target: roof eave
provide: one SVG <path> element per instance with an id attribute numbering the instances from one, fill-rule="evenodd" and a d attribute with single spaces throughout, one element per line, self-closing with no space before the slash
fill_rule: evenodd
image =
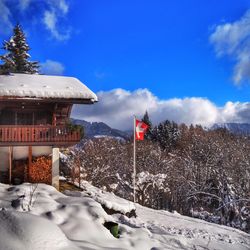
<path id="1" fill-rule="evenodd" d="M 34 101 L 45 102 L 62 103 L 82 104 L 93 104 L 99 101 L 93 98 L 86 99 L 80 98 L 49 98 L 31 97 L 26 97 L 4 96 L 0 96 L 0 102 L 3 101 L 26 101 L 30 102 Z"/>

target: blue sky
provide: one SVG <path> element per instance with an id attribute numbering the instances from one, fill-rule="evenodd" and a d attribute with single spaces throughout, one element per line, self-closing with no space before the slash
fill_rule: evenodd
<path id="1" fill-rule="evenodd" d="M 248 122 L 248 117 L 240 115 L 247 109 L 250 93 L 249 79 L 250 75 L 250 35 L 250 11 L 250 1 L 244 0 L 211 0 L 207 1 L 189 0 L 80 0 L 0 0 L 0 40 L 7 39 L 11 36 L 11 28 L 16 22 L 20 22 L 26 32 L 28 41 L 32 49 L 30 53 L 33 60 L 41 61 L 43 73 L 58 74 L 77 77 L 100 96 L 103 101 L 86 111 L 84 107 L 74 111 L 78 118 L 82 115 L 92 120 L 103 120 L 116 127 L 121 127 L 122 123 L 116 122 L 116 118 L 109 116 L 106 120 L 101 114 L 117 114 L 124 113 L 124 117 L 130 116 L 133 112 L 139 115 L 146 109 L 151 111 L 153 118 L 156 122 L 169 117 L 180 122 L 206 123 L 231 121 L 242 122 Z M 139 102 L 152 102 L 137 109 L 130 104 L 119 102 L 120 99 L 129 100 L 136 105 L 140 106 Z M 127 113 L 121 108 L 112 113 L 110 109 L 118 103 L 131 111 Z M 206 105 L 204 109 L 197 111 L 193 106 L 201 106 Z M 194 112 L 190 119 L 181 117 L 187 116 Z M 178 117 L 170 114 L 177 111 Z M 113 99 L 113 103 L 109 105 L 109 99 Z M 185 109 L 189 104 L 191 109 Z M 205 117 L 210 115 L 211 119 Z"/>

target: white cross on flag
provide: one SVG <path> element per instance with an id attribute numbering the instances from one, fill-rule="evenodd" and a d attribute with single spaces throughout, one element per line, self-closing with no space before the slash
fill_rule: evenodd
<path id="1" fill-rule="evenodd" d="M 148 125 L 145 123 L 141 121 L 136 119 L 136 126 L 135 128 L 136 140 L 144 140 L 144 135 L 146 132 L 148 128 Z"/>

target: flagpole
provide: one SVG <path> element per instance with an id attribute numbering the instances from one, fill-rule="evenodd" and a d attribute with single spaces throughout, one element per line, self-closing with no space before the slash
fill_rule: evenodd
<path id="1" fill-rule="evenodd" d="M 136 117 L 134 114 L 134 145 L 133 160 L 133 188 L 134 204 L 136 201 Z"/>

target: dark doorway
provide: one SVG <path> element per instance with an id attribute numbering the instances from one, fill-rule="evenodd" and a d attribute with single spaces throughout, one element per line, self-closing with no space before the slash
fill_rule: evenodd
<path id="1" fill-rule="evenodd" d="M 34 112 L 16 112 L 16 120 L 15 125 L 33 125 L 34 123 Z"/>
<path id="2" fill-rule="evenodd" d="M 27 177 L 28 175 L 28 159 L 24 159 L 20 160 L 13 160 L 12 174 L 11 179 L 12 184 L 17 185 L 28 181 Z"/>

